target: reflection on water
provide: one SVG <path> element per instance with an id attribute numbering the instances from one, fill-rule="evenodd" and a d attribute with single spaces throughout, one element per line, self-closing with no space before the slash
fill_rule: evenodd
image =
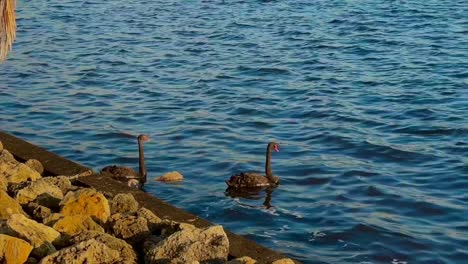
<path id="1" fill-rule="evenodd" d="M 272 207 L 271 202 L 272 198 L 272 194 L 275 188 L 255 188 L 243 189 L 241 190 L 237 189 L 227 188 L 225 192 L 226 196 L 228 196 L 234 198 L 240 198 L 254 200 L 264 200 L 263 205 L 266 209 L 270 209 Z M 254 208 L 258 207 L 254 205 L 243 204 L 243 206 Z"/>

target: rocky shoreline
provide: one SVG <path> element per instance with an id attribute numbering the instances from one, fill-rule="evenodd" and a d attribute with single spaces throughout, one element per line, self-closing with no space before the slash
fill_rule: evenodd
<path id="1" fill-rule="evenodd" d="M 87 177 L 93 173 L 90 171 L 76 175 L 50 176 L 44 175 L 44 168 L 38 160 L 28 160 L 24 163 L 17 161 L 14 157 L 0 142 L 0 263 L 38 263 L 42 264 L 57 263 L 183 263 L 257 263 L 254 259 L 247 256 L 235 259 L 229 259 L 229 240 L 222 226 L 216 225 L 200 228 L 188 223 L 177 222 L 167 218 L 162 219 L 151 211 L 139 205 L 131 193 L 119 193 L 114 195 L 81 186 L 76 180 L 80 177 Z M 273 261 L 272 264 L 294 263 L 290 258 Z"/>

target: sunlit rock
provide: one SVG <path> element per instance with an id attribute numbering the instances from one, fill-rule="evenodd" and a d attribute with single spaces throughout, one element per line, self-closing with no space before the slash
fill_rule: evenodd
<path id="1" fill-rule="evenodd" d="M 7 264 L 22 264 L 26 262 L 31 251 L 33 247 L 27 242 L 21 239 L 14 237 L 1 234 L 0 233 L 0 262 Z"/>
<path id="2" fill-rule="evenodd" d="M 277 260 L 271 263 L 274 264 L 295 264 L 295 263 L 292 259 L 286 258 L 282 258 L 284 259 Z"/>
<path id="3" fill-rule="evenodd" d="M 43 171 L 44 173 L 44 168 L 42 164 L 39 160 L 34 159 L 30 159 L 26 161 L 25 164 L 26 165 L 32 169 L 33 169 L 38 172 L 38 173 L 42 175 Z"/>
<path id="4" fill-rule="evenodd" d="M 9 229 L 14 232 L 16 236 L 30 243 L 33 247 L 32 254 L 36 256 L 43 256 L 47 255 L 56 251 L 56 250 L 52 243 L 60 238 L 60 233 L 52 228 L 45 225 L 39 223 L 33 220 L 29 219 L 23 215 L 19 214 L 14 214 L 7 220 L 6 224 Z"/>
<path id="5" fill-rule="evenodd" d="M 85 189 L 80 189 L 74 192 L 68 192 L 63 199 L 60 205 L 61 207 L 60 213 L 65 216 L 78 215 L 89 216 L 98 221 L 105 223 L 110 215 L 110 209 L 108 201 L 101 192 L 100 193 L 93 189 L 87 188 L 83 188 Z"/>
<path id="6" fill-rule="evenodd" d="M 138 203 L 135 199 L 132 194 L 126 193 L 120 193 L 116 195 L 115 195 L 110 202 L 111 213 L 113 214 L 118 213 L 129 213 L 136 212 L 138 209 Z"/>
<path id="7" fill-rule="evenodd" d="M 104 228 L 102 227 L 94 221 L 93 221 L 91 217 L 87 216 L 79 215 L 74 215 L 72 216 L 65 216 L 59 219 L 54 223 L 52 227 L 56 230 L 63 234 L 70 235 L 74 235 L 80 232 L 90 230 L 104 232 Z"/>
<path id="8" fill-rule="evenodd" d="M 229 261 L 224 264 L 255 264 L 257 263 L 256 260 L 252 259 L 251 257 L 245 256 L 243 257 L 237 258 Z"/>
<path id="9" fill-rule="evenodd" d="M 26 181 L 35 181 L 41 178 L 41 175 L 36 171 L 30 168 L 24 164 L 15 162 L 7 161 L 9 162 L 0 162 L 0 177 L 4 176 L 7 179 L 8 183 L 20 183 Z"/>
<path id="10" fill-rule="evenodd" d="M 229 242 L 226 234 L 221 226 L 213 226 L 202 229 L 187 229 L 174 233 L 158 243 L 145 253 L 145 263 L 149 264 L 162 263 L 191 263 L 195 261 L 204 262 L 224 262 L 227 260 L 229 249 Z M 160 262 L 165 260 L 169 262 Z"/>
<path id="11" fill-rule="evenodd" d="M 128 243 L 123 240 L 102 232 L 94 231 L 83 231 L 73 237 L 70 242 L 76 244 L 90 239 L 94 239 L 99 242 L 103 243 L 110 248 L 116 250 L 120 253 L 120 258 L 117 263 L 125 263 L 127 264 L 136 263 L 136 253 L 132 247 Z"/>
<path id="12" fill-rule="evenodd" d="M 56 186 L 61 190 L 63 194 L 66 194 L 71 188 L 72 190 L 72 186 L 71 182 L 68 177 L 64 176 L 55 176 L 53 177 L 46 177 L 42 178 L 42 180 L 48 183 Z"/>
<path id="13" fill-rule="evenodd" d="M 134 244 L 144 240 L 144 239 L 148 237 L 151 233 L 148 226 L 148 222 L 145 218 L 129 215 L 123 215 L 117 214 L 113 216 L 110 224 L 111 226 L 112 232 L 116 237 L 121 238 L 131 244 Z"/>
<path id="14" fill-rule="evenodd" d="M 58 208 L 59 203 L 63 198 L 63 194 L 61 190 L 56 186 L 44 181 L 42 178 L 38 180 L 33 182 L 29 182 L 27 186 L 17 191 L 15 198 L 20 204 L 26 204 L 33 201 L 41 205 L 52 208 Z"/>
<path id="15" fill-rule="evenodd" d="M 117 263 L 120 257 L 120 253 L 116 250 L 112 249 L 103 243 L 99 242 L 94 239 L 89 239 L 91 240 L 84 241 L 78 244 L 62 249 L 58 251 L 53 254 L 47 256 L 40 261 L 39 264 L 73 263 Z"/>
<path id="16" fill-rule="evenodd" d="M 148 223 L 148 226 L 151 232 L 155 231 L 158 227 L 158 225 L 162 220 L 151 211 L 143 207 L 142 207 L 136 212 L 136 216 L 138 217 L 142 217 L 146 219 Z"/>
<path id="17" fill-rule="evenodd" d="M 0 191 L 0 220 L 7 220 L 11 215 L 16 214 L 25 214 L 20 204 L 15 200 L 8 195 L 5 191 L 1 190 Z"/>
<path id="18" fill-rule="evenodd" d="M 158 181 L 167 182 L 176 182 L 183 181 L 184 178 L 182 174 L 177 171 L 171 171 L 173 172 L 169 172 L 161 176 L 154 179 L 154 180 Z"/>

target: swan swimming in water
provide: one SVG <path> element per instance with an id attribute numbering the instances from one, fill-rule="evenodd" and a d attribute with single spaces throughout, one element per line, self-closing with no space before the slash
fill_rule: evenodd
<path id="1" fill-rule="evenodd" d="M 150 139 L 148 135 L 141 134 L 137 138 L 139 153 L 139 172 L 137 172 L 133 169 L 128 167 L 122 166 L 113 165 L 104 167 L 101 171 L 101 174 L 104 175 L 109 176 L 119 181 L 127 182 L 128 187 L 135 187 L 140 188 L 146 183 L 147 177 L 147 172 L 145 164 L 144 156 L 143 143 L 149 141 Z"/>
<path id="2" fill-rule="evenodd" d="M 271 155 L 272 151 L 279 152 L 279 144 L 275 142 L 270 142 L 267 147 L 266 154 L 265 175 L 260 174 L 255 172 L 242 172 L 238 174 L 231 176 L 229 180 L 225 182 L 228 186 L 228 189 L 258 188 L 269 187 L 275 187 L 279 185 L 279 179 L 272 174 L 271 165 Z"/>

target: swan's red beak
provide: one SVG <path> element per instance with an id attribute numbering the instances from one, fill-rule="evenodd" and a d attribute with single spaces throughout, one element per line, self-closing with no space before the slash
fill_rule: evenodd
<path id="1" fill-rule="evenodd" d="M 280 146 L 276 145 L 275 144 L 274 149 L 276 152 L 280 152 L 279 147 Z"/>

